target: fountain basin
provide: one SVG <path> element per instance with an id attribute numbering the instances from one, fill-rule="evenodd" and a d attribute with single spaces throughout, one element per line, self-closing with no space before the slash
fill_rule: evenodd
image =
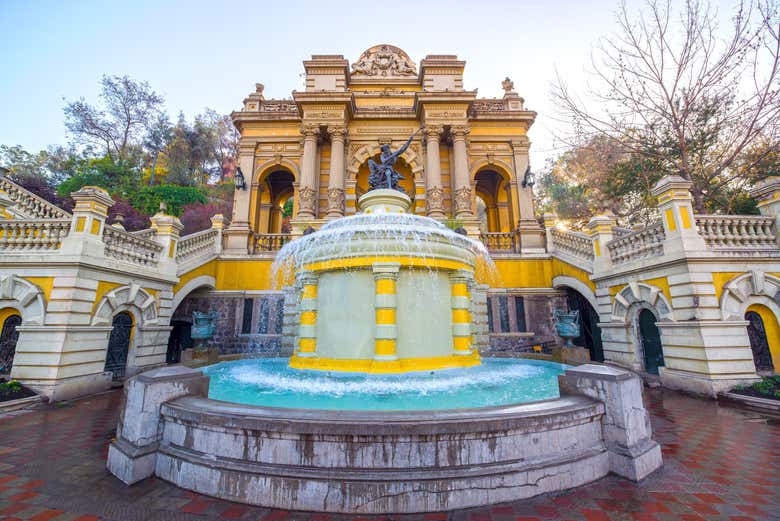
<path id="1" fill-rule="evenodd" d="M 637 481 L 661 466 L 660 446 L 652 440 L 649 419 L 643 405 L 640 379 L 627 371 L 605 366 L 588 365 L 566 370 L 560 379 L 564 393 L 560 398 L 520 405 L 425 411 L 379 411 L 296 409 L 235 404 L 206 398 L 210 379 L 199 371 L 182 367 L 168 367 L 139 375 L 128 380 L 116 438 L 109 448 L 108 469 L 128 485 L 154 475 L 187 489 L 227 500 L 289 510 L 376 514 L 439 511 L 500 503 L 579 486 L 612 472 Z"/>

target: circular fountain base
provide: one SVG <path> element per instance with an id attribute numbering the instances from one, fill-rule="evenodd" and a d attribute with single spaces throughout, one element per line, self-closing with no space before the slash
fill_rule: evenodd
<path id="1" fill-rule="evenodd" d="M 241 405 L 189 396 L 165 403 L 162 407 L 162 438 L 158 447 L 155 475 L 184 488 L 232 501 L 283 509 L 347 513 L 410 513 L 457 509 L 510 501 L 581 485 L 607 475 L 610 469 L 609 457 L 602 438 L 603 404 L 579 395 L 530 404 L 475 409 L 411 412 L 341 411 L 335 416 L 332 411 L 284 409 Z"/>

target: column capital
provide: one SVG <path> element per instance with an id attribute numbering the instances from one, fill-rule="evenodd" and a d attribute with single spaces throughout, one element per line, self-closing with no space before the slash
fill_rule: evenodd
<path id="1" fill-rule="evenodd" d="M 395 262 L 378 262 L 373 264 L 372 265 L 372 271 L 375 280 L 386 279 L 397 279 L 400 271 L 400 264 Z"/>
<path id="2" fill-rule="evenodd" d="M 453 125 L 450 127 L 450 131 L 453 140 L 458 140 L 463 139 L 464 141 L 466 137 L 470 132 L 470 128 L 466 125 Z"/>
<path id="3" fill-rule="evenodd" d="M 474 282 L 474 274 L 472 271 L 461 269 L 457 269 L 450 272 L 449 276 L 451 283 L 460 283 L 469 284 Z"/>
<path id="4" fill-rule="evenodd" d="M 303 135 L 305 139 L 316 139 L 320 132 L 319 124 L 307 123 L 302 125 L 300 131 L 302 135 Z"/>
<path id="5" fill-rule="evenodd" d="M 423 131 L 426 141 L 429 140 L 439 142 L 444 128 L 440 125 L 426 125 Z"/>
<path id="6" fill-rule="evenodd" d="M 347 130 L 346 126 L 336 125 L 331 125 L 327 127 L 327 131 L 331 138 L 331 140 L 338 140 L 342 141 L 346 138 Z"/>
<path id="7" fill-rule="evenodd" d="M 296 280 L 296 285 L 300 283 L 300 286 L 313 285 L 317 285 L 318 283 L 319 277 L 317 273 L 309 271 L 302 271 L 298 273 Z"/>

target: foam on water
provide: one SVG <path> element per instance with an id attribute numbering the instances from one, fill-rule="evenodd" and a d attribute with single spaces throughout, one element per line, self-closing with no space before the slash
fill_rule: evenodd
<path id="1" fill-rule="evenodd" d="M 253 405 L 295 408 L 342 410 L 423 410 L 469 408 L 524 403 L 558 397 L 557 376 L 565 370 L 566 365 L 535 360 L 483 358 L 482 365 L 468 368 L 386 375 L 297 370 L 288 367 L 286 358 L 266 358 L 224 362 L 205 368 L 205 372 L 211 377 L 210 398 Z"/>

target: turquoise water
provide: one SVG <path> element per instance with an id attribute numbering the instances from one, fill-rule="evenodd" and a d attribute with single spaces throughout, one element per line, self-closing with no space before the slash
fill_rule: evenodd
<path id="1" fill-rule="evenodd" d="M 566 370 L 567 365 L 537 360 L 498 358 L 483 358 L 480 366 L 473 367 L 388 375 L 301 370 L 288 368 L 288 358 L 259 358 L 217 363 L 202 370 L 211 377 L 209 397 L 213 399 L 252 405 L 305 409 L 342 410 L 436 410 L 470 408 L 524 403 L 560 397 L 556 378 Z"/>

